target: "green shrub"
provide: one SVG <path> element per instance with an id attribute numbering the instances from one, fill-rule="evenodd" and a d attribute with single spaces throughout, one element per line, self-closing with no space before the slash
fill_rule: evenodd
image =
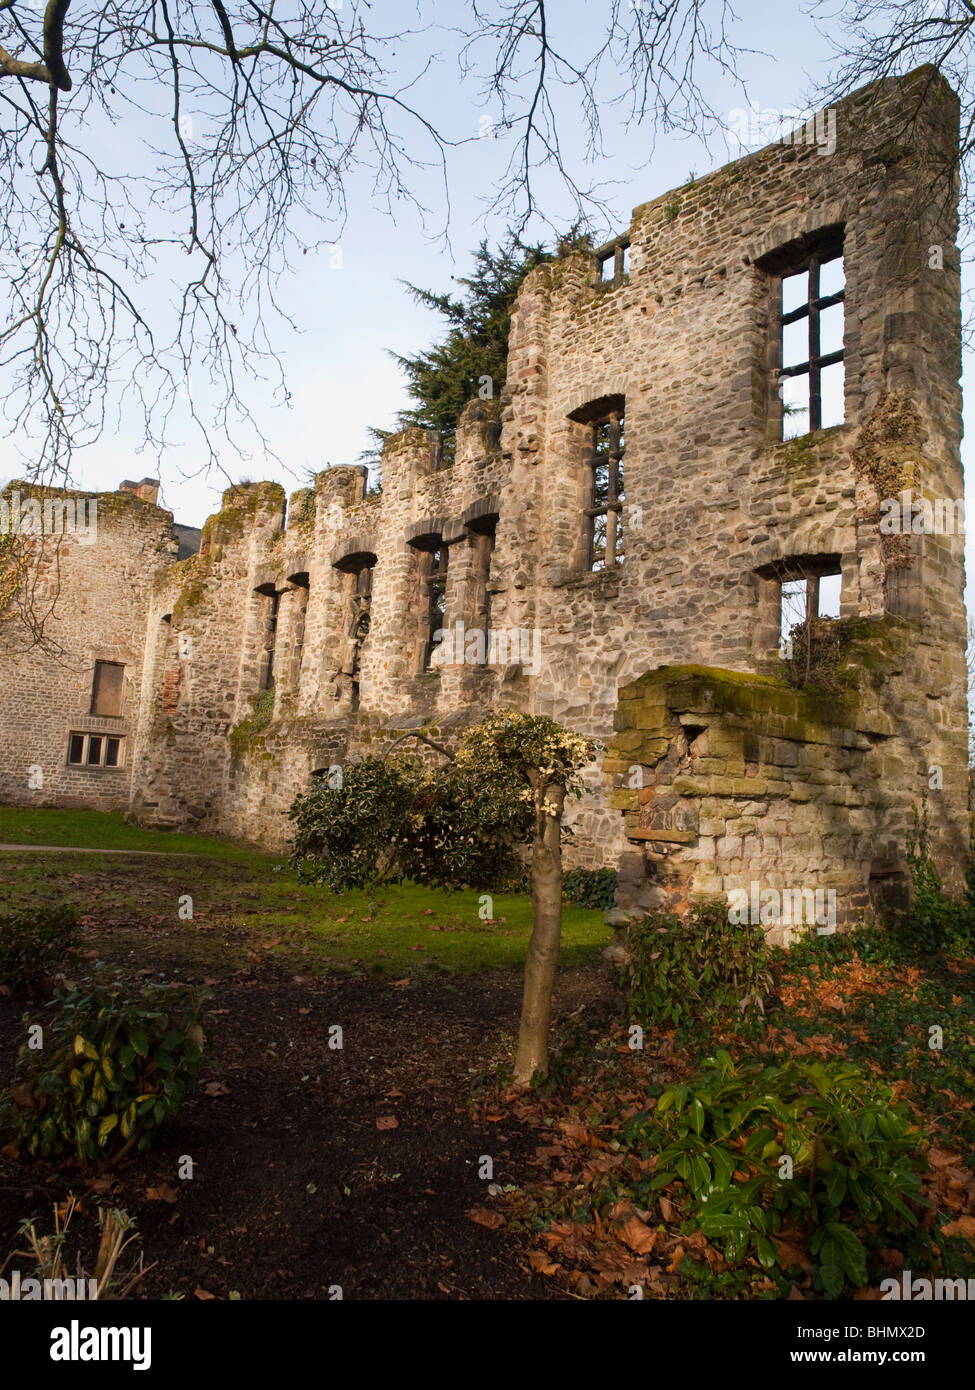
<path id="1" fill-rule="evenodd" d="M 661 1094 L 655 1111 L 635 1117 L 623 1130 L 624 1139 L 647 1155 L 657 1153 L 655 1172 L 639 1192 L 642 1198 L 679 1180 L 692 1196 L 695 1221 L 706 1238 L 723 1243 L 725 1258 L 735 1266 L 753 1252 L 765 1269 L 793 1267 L 796 1232 L 803 1232 L 819 1288 L 836 1298 L 848 1283 L 859 1288 L 867 1282 L 866 1249 L 857 1230 L 868 1223 L 878 1246 L 892 1233 L 915 1228 L 918 1219 L 907 1203 L 919 1199 L 924 1162 L 909 1111 L 889 1087 L 846 1063 L 796 1062 L 780 1066 L 746 1063 L 736 1068 L 727 1052 L 720 1050 L 704 1063 L 709 1069 Z M 790 1243 L 778 1246 L 773 1237 L 787 1221 Z"/>
<path id="2" fill-rule="evenodd" d="M 202 1007 L 206 992 L 150 981 L 135 989 L 118 980 L 90 978 L 57 988 L 52 1005 L 53 1015 L 43 1026 L 43 1048 L 33 1051 L 26 1042 L 19 1051 L 16 1083 L 0 1096 L 0 1128 L 12 1129 L 17 1146 L 30 1157 L 51 1157 L 70 1153 L 84 1165 L 98 1159 L 101 1166 L 117 1160 L 132 1147 L 148 1148 L 160 1124 L 175 1112 L 195 1080 L 203 1049 Z"/>
<path id="3" fill-rule="evenodd" d="M 532 811 L 517 773 L 498 767 L 475 769 L 465 764 L 432 771 L 416 758 L 368 758 L 346 765 L 336 786 L 324 778 L 310 792 L 299 794 L 288 813 L 295 823 L 291 859 L 301 881 L 325 884 L 332 892 L 407 879 L 434 886 L 499 887 L 522 869 L 513 847 L 524 839 L 532 822 Z"/>
<path id="4" fill-rule="evenodd" d="M 939 874 L 930 859 L 928 811 L 925 803 L 920 812 L 914 807 L 914 831 L 908 836 L 907 855 L 913 890 L 911 909 L 905 921 L 895 925 L 896 929 L 908 945 L 927 954 L 943 953 L 964 955 L 970 952 L 975 938 L 975 905 L 973 901 L 970 872 L 968 876 L 969 890 L 964 899 L 954 899 L 944 892 Z"/>
<path id="5" fill-rule="evenodd" d="M 493 767 L 457 761 L 438 771 L 420 798 L 417 807 L 422 816 L 411 839 L 408 876 L 435 886 L 468 886 L 476 888 L 494 888 L 522 868 L 515 846 L 526 841 L 533 823 L 531 804 L 518 771 L 496 762 Z"/>
<path id="6" fill-rule="evenodd" d="M 730 1014 L 736 1014 L 753 1026 L 764 1013 L 764 999 L 771 989 L 770 952 L 760 924 L 731 924 L 726 902 L 715 902 L 693 908 L 685 920 L 673 914 L 657 914 L 635 921 L 628 927 L 626 945 L 630 957 L 622 972 L 621 984 L 628 998 L 631 1019 L 645 1024 L 660 1023 L 676 1025 L 716 1022 Z"/>
<path id="7" fill-rule="evenodd" d="M 80 938 L 76 912 L 70 907 L 61 903 L 46 906 L 21 909 L 0 914 L 0 984 L 12 990 L 36 990 L 50 988 L 53 976 L 73 957 Z"/>
<path id="8" fill-rule="evenodd" d="M 578 868 L 564 875 L 562 889 L 564 898 L 585 908 L 606 911 L 613 908 L 618 877 L 617 871 L 609 868 L 593 870 Z"/>
<path id="9" fill-rule="evenodd" d="M 532 877 L 530 867 L 520 861 L 516 861 L 511 870 L 502 877 L 495 886 L 496 891 L 516 895 L 532 895 Z"/>
<path id="10" fill-rule="evenodd" d="M 878 925 L 859 923 L 850 930 L 820 935 L 815 929 L 808 931 L 790 947 L 773 947 L 773 957 L 782 962 L 790 973 L 800 972 L 813 964 L 818 965 L 826 978 L 837 967 L 851 963 L 856 958 L 867 964 L 896 964 L 909 958 L 899 937 Z"/>
<path id="11" fill-rule="evenodd" d="M 321 777 L 309 792 L 297 795 L 288 813 L 295 825 L 290 857 L 301 881 L 323 884 L 336 892 L 385 880 L 396 881 L 404 875 L 408 858 L 408 819 L 413 810 L 422 772 L 415 760 L 369 758 L 344 766 L 338 786 Z"/>

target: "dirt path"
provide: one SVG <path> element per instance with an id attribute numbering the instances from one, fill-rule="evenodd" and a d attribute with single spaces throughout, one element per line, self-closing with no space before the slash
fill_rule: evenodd
<path id="1" fill-rule="evenodd" d="M 137 1218 L 147 1262 L 159 1261 L 143 1286 L 147 1296 L 203 1291 L 218 1297 L 323 1299 L 339 1284 L 346 1299 L 517 1299 L 558 1297 L 550 1282 L 528 1272 L 524 1256 L 529 1235 L 476 1224 L 467 1213 L 492 1205 L 482 1157 L 491 1157 L 495 1183 L 518 1183 L 539 1136 L 499 1110 L 496 1123 L 473 1124 L 468 1112 L 472 1081 L 493 1058 L 507 1056 L 520 1000 L 520 978 L 500 973 L 396 985 L 365 980 L 296 978 L 263 969 L 213 985 L 211 1040 L 198 1093 L 186 1105 L 157 1148 L 135 1161 L 100 1200 L 125 1208 Z M 0 1156 L 0 1252 L 13 1248 L 16 1226 L 25 1215 L 45 1213 L 72 1185 L 69 1173 L 42 1174 Z M 600 971 L 572 971 L 563 974 L 558 1005 L 564 1014 L 603 988 Z M 10 1074 L 22 1007 L 0 998 L 1 1085 Z M 183 1154 L 195 1160 L 193 1181 L 179 1181 L 176 1165 Z M 328 1048 L 332 1024 L 343 1028 L 342 1049 Z M 146 1200 L 146 1189 L 162 1187 L 174 1200 Z M 94 1231 L 94 1201 L 82 1219 Z"/>
<path id="2" fill-rule="evenodd" d="M 49 852 L 75 854 L 101 854 L 105 855 L 128 854 L 168 858 L 179 857 L 201 858 L 200 854 L 192 852 L 157 851 L 121 848 L 67 846 L 1 843 L 0 852 Z"/>

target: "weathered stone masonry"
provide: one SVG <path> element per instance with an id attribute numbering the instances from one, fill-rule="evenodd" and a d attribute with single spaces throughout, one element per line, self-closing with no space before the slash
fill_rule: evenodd
<path id="1" fill-rule="evenodd" d="M 363 467 L 330 468 L 290 499 L 273 483 L 234 487 L 203 530 L 198 553 L 178 562 L 152 502 L 128 496 L 86 555 L 73 546 L 62 562 L 64 668 L 43 657 L 3 656 L 3 797 L 125 805 L 149 823 L 195 826 L 284 845 L 288 804 L 315 771 L 386 746 L 400 728 L 456 726 L 500 706 L 545 713 L 610 745 L 576 818 L 575 861 L 621 864 L 621 915 L 761 882 L 835 887 L 843 918 L 902 898 L 910 808 L 927 792 L 936 854 L 949 883 L 956 884 L 967 836 L 962 534 L 883 535 L 879 502 L 907 485 L 930 499 L 962 497 L 959 272 L 954 211 L 917 189 L 957 145 L 957 100 L 927 69 L 855 95 L 837 108 L 835 153 L 802 142 L 774 145 L 635 209 L 627 232 L 595 259 L 579 253 L 538 268 L 525 280 L 513 316 L 507 380 L 499 396 L 467 407 L 450 457 L 426 431 L 406 430 L 385 443 L 381 495 L 369 495 Z M 779 386 L 781 279 L 840 251 L 844 272 L 843 423 L 784 440 Z M 843 698 L 827 698 L 788 686 L 778 651 L 782 581 L 840 574 L 840 623 L 846 637 Z M 64 767 L 69 732 L 80 725 L 98 652 L 125 664 L 125 769 Z M 455 633 L 468 661 L 429 661 L 432 626 Z M 42 791 L 27 790 L 25 768 L 40 761 L 49 772 Z"/>
<path id="2" fill-rule="evenodd" d="M 155 488 L 130 483 L 117 493 L 100 493 L 88 499 L 79 493 L 59 493 L 58 498 L 82 502 L 86 525 L 45 540 L 42 556 L 30 573 L 33 613 L 43 621 L 45 644 L 34 646 L 22 638 L 15 619 L 7 624 L 0 666 L 0 727 L 3 733 L 0 769 L 0 797 L 5 802 L 127 809 L 131 790 L 129 761 L 140 702 L 150 594 L 155 574 L 175 561 L 177 546 L 171 514 L 155 506 Z M 122 740 L 119 766 L 69 764 L 69 735 Z M 124 671 L 119 715 L 93 713 L 93 682 L 99 661 Z M 47 501 L 47 492 L 13 484 L 5 493 L 8 500 L 18 493 L 25 509 L 31 495 Z"/>

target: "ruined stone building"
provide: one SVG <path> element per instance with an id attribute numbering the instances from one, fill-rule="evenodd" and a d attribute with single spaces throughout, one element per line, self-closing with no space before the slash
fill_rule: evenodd
<path id="1" fill-rule="evenodd" d="M 39 592 L 61 591 L 49 629 L 64 651 L 8 649 L 2 657 L 2 798 L 8 802 L 126 808 L 142 822 L 227 833 L 282 848 L 288 837 L 287 807 L 315 772 L 385 748 L 400 729 L 434 724 L 441 732 L 501 706 L 548 714 L 607 745 L 575 822 L 574 862 L 620 865 L 620 908 L 634 911 L 752 885 L 835 889 L 841 920 L 903 896 L 910 809 L 926 797 L 936 859 L 949 885 L 956 885 L 967 843 L 963 537 L 955 526 L 888 528 L 890 498 L 922 499 L 935 517 L 962 498 L 959 275 L 954 198 L 933 193 L 957 146 L 957 100 L 926 69 L 857 94 L 834 108 L 835 149 L 816 140 L 816 124 L 635 209 L 628 229 L 594 256 L 575 253 L 532 271 L 516 300 L 504 390 L 467 406 L 451 449 L 423 430 L 392 436 L 383 449 L 381 494 L 369 492 L 364 467 L 331 467 L 289 498 L 271 482 L 232 487 L 198 539 L 176 534 L 149 481 L 97 497 L 97 541 L 46 540 Z M 815 631 L 834 656 L 836 684 L 792 679 L 780 652 L 783 594 Z"/>

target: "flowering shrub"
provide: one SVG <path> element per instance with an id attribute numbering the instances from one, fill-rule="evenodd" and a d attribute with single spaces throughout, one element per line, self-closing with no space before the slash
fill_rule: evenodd
<path id="1" fill-rule="evenodd" d="M 595 757 L 598 745 L 593 741 L 564 728 L 550 718 L 511 711 L 501 711 L 491 715 L 465 732 L 455 758 L 456 767 L 482 773 L 488 770 L 520 777 L 523 784 L 522 799 L 532 801 L 551 785 L 562 787 L 567 794 L 580 799 L 586 789 L 579 770 Z M 554 804 L 549 800 L 539 803 L 539 808 L 549 815 L 557 814 Z"/>
<path id="2" fill-rule="evenodd" d="M 447 766 L 433 769 L 415 757 L 370 757 L 344 767 L 340 786 L 326 780 L 296 798 L 288 814 L 295 823 L 291 859 L 302 881 L 320 883 L 335 891 L 406 879 L 437 886 L 501 887 L 521 870 L 514 848 L 531 840 L 536 812 L 547 816 L 557 813 L 545 788 L 560 787 L 578 798 L 584 790 L 577 768 L 595 755 L 595 745 L 546 718 L 502 711 L 465 730 Z"/>
<path id="3" fill-rule="evenodd" d="M 296 798 L 289 814 L 296 824 L 291 859 L 303 881 L 323 884 L 336 891 L 407 879 L 430 885 L 496 887 L 518 869 L 513 846 L 526 838 L 532 813 L 516 777 L 494 764 L 480 771 L 453 763 L 435 772 L 414 758 L 385 759 L 372 757 L 345 767 L 340 788 L 324 782 Z"/>

